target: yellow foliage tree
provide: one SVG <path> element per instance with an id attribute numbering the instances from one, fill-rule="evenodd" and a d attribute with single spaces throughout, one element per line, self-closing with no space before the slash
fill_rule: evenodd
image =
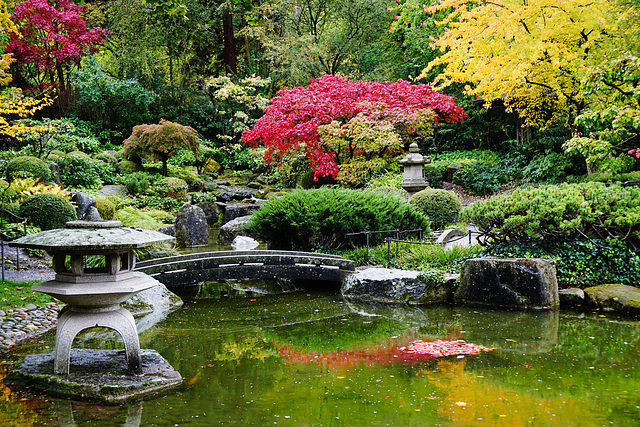
<path id="1" fill-rule="evenodd" d="M 484 99 L 489 105 L 497 99 L 503 99 L 507 108 L 517 111 L 528 126 L 547 126 L 562 116 L 571 127 L 575 118 L 588 106 L 580 84 L 590 67 L 602 61 L 616 44 L 621 43 L 625 36 L 625 29 L 618 24 L 625 12 L 613 6 L 612 0 L 498 0 L 492 1 L 442 0 L 434 6 L 425 6 L 425 11 L 433 13 L 445 10 L 453 11 L 441 22 L 446 28 L 432 46 L 443 51 L 443 55 L 430 62 L 423 72 L 422 77 L 435 67 L 444 67 L 434 83 L 440 88 L 456 83 L 464 84 L 467 93 Z"/>
<path id="2" fill-rule="evenodd" d="M 53 100 L 47 97 L 40 99 L 25 97 L 20 88 L 6 87 L 12 80 L 12 76 L 8 71 L 10 65 L 14 61 L 10 54 L 3 54 L 0 58 L 0 135 L 5 135 L 19 139 L 26 134 L 37 134 L 50 129 L 45 126 L 27 126 L 22 123 L 10 123 L 10 116 L 22 118 L 32 115 L 37 111 L 52 104 Z M 4 1 L 0 0 L 0 42 L 2 42 L 2 36 L 12 32 L 16 32 L 15 26 L 9 18 L 9 14 L 7 10 L 7 5 Z"/>

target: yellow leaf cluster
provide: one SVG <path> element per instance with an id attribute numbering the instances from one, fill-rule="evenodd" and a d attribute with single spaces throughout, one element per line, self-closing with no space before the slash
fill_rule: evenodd
<path id="1" fill-rule="evenodd" d="M 573 118 L 584 106 L 580 85 L 590 66 L 602 59 L 611 46 L 621 42 L 625 36 L 624 29 L 618 26 L 622 12 L 614 7 L 611 0 L 497 0 L 493 1 L 443 0 L 439 4 L 424 8 L 429 13 L 444 10 L 453 10 L 442 23 L 447 28 L 431 47 L 442 50 L 443 55 L 429 63 L 423 72 L 422 77 L 436 66 L 445 67 L 434 83 L 440 88 L 456 83 L 466 84 L 467 94 L 483 98 L 489 103 L 497 99 L 503 99 L 507 105 L 517 110 L 529 125 L 551 120 L 541 115 L 548 109 L 543 108 L 548 103 Z"/>

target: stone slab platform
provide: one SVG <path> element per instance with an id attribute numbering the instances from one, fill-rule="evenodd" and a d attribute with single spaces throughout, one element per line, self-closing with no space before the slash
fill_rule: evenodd
<path id="1" fill-rule="evenodd" d="M 93 400 L 108 404 L 116 404 L 139 399 L 147 395 L 182 384 L 182 377 L 163 357 L 153 350 L 145 349 L 141 350 L 143 373 L 139 375 L 131 374 L 127 367 L 124 350 L 107 350 L 73 349 L 71 353 L 71 369 L 69 375 L 54 375 L 54 352 L 26 356 L 18 362 L 3 381 L 8 387 L 22 387 L 31 386 L 36 390 L 57 397 L 66 397 L 77 400 Z"/>

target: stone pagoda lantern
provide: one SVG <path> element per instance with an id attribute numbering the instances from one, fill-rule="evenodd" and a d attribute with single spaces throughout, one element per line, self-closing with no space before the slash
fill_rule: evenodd
<path id="1" fill-rule="evenodd" d="M 136 325 L 132 313 L 118 305 L 137 293 L 156 286 L 159 282 L 143 273 L 133 271 L 135 264 L 134 249 L 173 240 L 173 237 L 154 231 L 123 227 L 120 221 L 69 221 L 65 229 L 48 230 L 14 240 L 9 244 L 15 247 L 46 250 L 52 256 L 56 279 L 32 286 L 33 290 L 48 294 L 68 304 L 69 308 L 59 317 L 56 334 L 54 358 L 54 374 L 69 375 L 71 347 L 75 336 L 83 330 L 95 327 L 103 327 L 112 329 L 119 333 L 124 343 L 127 366 L 132 373 L 140 373 L 142 361 Z M 86 258 L 89 254 L 104 258 L 104 267 L 91 268 L 86 265 Z"/>
<path id="2" fill-rule="evenodd" d="M 400 185 L 409 193 L 409 197 L 418 192 L 428 187 L 429 183 L 425 180 L 424 165 L 431 162 L 431 158 L 423 156 L 418 152 L 418 145 L 415 143 L 411 143 L 409 149 L 409 153 L 403 158 L 397 161 L 404 167 L 404 181 Z"/>

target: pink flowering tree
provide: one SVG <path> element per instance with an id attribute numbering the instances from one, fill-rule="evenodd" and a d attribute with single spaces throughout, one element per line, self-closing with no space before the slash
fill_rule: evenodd
<path id="1" fill-rule="evenodd" d="M 265 110 L 262 118 L 250 129 L 243 133 L 242 140 L 249 145 L 267 147 L 265 158 L 266 162 L 278 162 L 287 154 L 303 151 L 314 173 L 314 179 L 330 177 L 345 185 L 356 185 L 364 181 L 367 177 L 395 161 L 396 156 L 402 153 L 404 143 L 430 136 L 438 122 L 458 123 L 466 117 L 464 110 L 455 104 L 455 98 L 435 91 L 429 85 L 415 84 L 402 80 L 395 82 L 374 82 L 362 81 L 354 82 L 338 76 L 327 75 L 310 81 L 309 87 L 280 90 Z"/>
<path id="2" fill-rule="evenodd" d="M 24 79 L 27 75 L 38 85 L 47 84 L 57 86 L 61 92 L 67 87 L 66 80 L 69 68 L 74 65 L 79 66 L 83 54 L 95 51 L 96 44 L 103 43 L 107 34 L 106 30 L 99 28 L 88 29 L 82 16 L 86 10 L 86 6 L 80 6 L 68 0 L 28 0 L 18 4 L 10 17 L 19 31 L 11 35 L 4 51 L 12 54 Z"/>

